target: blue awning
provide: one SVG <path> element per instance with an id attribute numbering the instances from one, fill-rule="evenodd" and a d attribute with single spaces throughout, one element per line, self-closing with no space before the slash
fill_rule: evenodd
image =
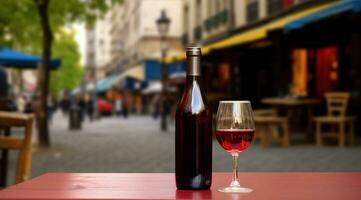
<path id="1" fill-rule="evenodd" d="M 116 80 L 118 76 L 116 75 L 112 75 L 110 76 L 109 76 L 105 78 L 98 81 L 97 82 L 96 87 L 96 91 L 99 92 L 104 92 L 108 90 L 112 86 L 114 81 Z"/>
<path id="2" fill-rule="evenodd" d="M 159 61 L 155 60 L 147 60 L 144 62 L 145 74 L 145 80 L 148 81 L 160 80 L 161 78 L 161 65 Z M 177 62 L 174 62 L 170 64 L 168 64 L 168 74 L 171 75 L 175 73 L 179 73 L 187 71 L 186 70 L 185 63 L 181 61 Z"/>
<path id="3" fill-rule="evenodd" d="M 285 25 L 284 30 L 286 32 L 302 28 L 303 27 L 308 24 L 315 22 L 334 15 L 339 14 L 343 12 L 351 11 L 356 13 L 357 12 L 361 12 L 361 0 L 344 0 L 328 8 L 312 14 L 291 22 Z"/>
<path id="4" fill-rule="evenodd" d="M 23 69 L 36 69 L 38 65 L 39 62 L 41 62 L 41 57 L 39 56 L 28 54 L 21 52 L 16 51 L 9 48 L 0 48 L 0 65 L 4 66 L 5 67 L 13 67 Z M 60 65 L 60 60 L 58 59 L 51 59 L 50 64 L 50 68 L 53 69 L 57 69 Z"/>

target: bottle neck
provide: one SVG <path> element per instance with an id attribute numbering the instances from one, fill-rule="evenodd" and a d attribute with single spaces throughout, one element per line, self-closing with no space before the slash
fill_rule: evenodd
<path id="1" fill-rule="evenodd" d="M 201 75 L 200 64 L 200 56 L 196 56 L 191 55 L 187 56 L 187 76 L 199 76 Z"/>

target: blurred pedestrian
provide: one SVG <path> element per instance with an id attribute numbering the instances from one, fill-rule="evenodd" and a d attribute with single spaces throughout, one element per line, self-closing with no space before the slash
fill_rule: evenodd
<path id="1" fill-rule="evenodd" d="M 128 102 L 126 98 L 125 97 L 122 103 L 122 111 L 124 118 L 128 118 Z"/>
<path id="2" fill-rule="evenodd" d="M 115 108 L 116 116 L 119 116 L 117 117 L 121 116 L 121 115 L 123 111 L 123 102 L 122 98 L 118 97 L 115 101 Z"/>
<path id="3" fill-rule="evenodd" d="M 156 95 L 154 95 L 151 101 L 152 109 L 152 113 L 153 119 L 157 119 L 159 116 L 161 112 L 161 104 L 160 99 L 162 97 L 158 94 Z"/>
<path id="4" fill-rule="evenodd" d="M 160 101 L 156 101 L 153 105 L 153 118 L 156 119 L 157 119 L 160 114 Z"/>
<path id="5" fill-rule="evenodd" d="M 87 95 L 85 101 L 86 110 L 88 118 L 91 121 L 93 121 L 94 111 L 94 102 L 92 96 L 93 95 Z"/>
<path id="6" fill-rule="evenodd" d="M 31 96 L 27 99 L 30 99 L 26 101 L 25 112 L 28 113 L 34 113 L 34 109 L 33 105 L 34 97 L 36 95 L 32 95 L 34 96 Z"/>
<path id="7" fill-rule="evenodd" d="M 76 103 L 78 107 L 80 110 L 80 115 L 81 121 L 84 121 L 84 117 L 85 113 L 84 115 L 86 108 L 86 106 L 83 95 L 79 95 L 77 98 Z"/>
<path id="8" fill-rule="evenodd" d="M 48 115 L 48 119 L 51 124 L 53 117 L 53 116 L 56 110 L 57 105 L 56 98 L 52 96 L 48 96 L 47 101 L 47 107 Z"/>
<path id="9" fill-rule="evenodd" d="M 65 96 L 61 99 L 60 104 L 60 108 L 62 111 L 63 115 L 67 115 L 71 106 L 71 101 L 69 97 L 67 96 Z"/>

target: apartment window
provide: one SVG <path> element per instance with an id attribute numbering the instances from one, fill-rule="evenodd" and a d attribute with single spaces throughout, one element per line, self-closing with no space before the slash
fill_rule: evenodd
<path id="1" fill-rule="evenodd" d="M 183 19 L 184 17 L 183 24 L 183 28 L 184 32 L 188 32 L 189 23 L 188 18 L 189 20 L 189 7 L 186 5 L 184 8 L 184 14 Z"/>
<path id="2" fill-rule="evenodd" d="M 196 8 L 195 10 L 196 14 L 195 12 L 196 20 L 196 25 L 199 26 L 201 25 L 202 15 L 202 13 L 201 0 L 197 0 L 196 3 Z"/>
<path id="3" fill-rule="evenodd" d="M 94 58 L 94 52 L 89 52 L 88 55 L 88 59 Z"/>
<path id="4" fill-rule="evenodd" d="M 104 45 L 104 41 L 105 40 L 101 39 L 99 41 L 99 46 L 103 46 Z"/>
<path id="5" fill-rule="evenodd" d="M 225 0 L 221 0 L 223 1 L 219 1 L 219 7 L 222 12 L 224 9 L 225 9 L 227 1 Z"/>
<path id="6" fill-rule="evenodd" d="M 291 6 L 295 3 L 295 0 L 282 0 L 282 9 L 285 9 Z"/>
<path id="7" fill-rule="evenodd" d="M 208 0 L 207 3 L 207 7 L 208 5 L 207 10 L 207 16 L 208 18 L 212 16 L 213 12 L 212 14 L 213 7 L 212 9 L 213 5 L 212 7 L 213 2 Z"/>
<path id="8" fill-rule="evenodd" d="M 215 0 L 215 8 L 214 6 L 215 10 L 215 14 L 219 13 L 221 10 L 221 1 L 219 0 Z"/>
<path id="9" fill-rule="evenodd" d="M 138 32 L 139 27 L 140 23 L 140 15 L 138 10 L 135 14 L 134 19 L 134 24 L 135 32 Z"/>
<path id="10" fill-rule="evenodd" d="M 202 13 L 201 0 L 196 0 L 196 8 L 195 10 L 196 14 L 195 12 L 196 20 L 196 25 L 193 31 L 194 37 L 195 40 L 198 41 L 201 39 L 202 35 L 202 30 L 201 26 L 202 20 Z"/>
<path id="11" fill-rule="evenodd" d="M 277 13 L 284 9 L 286 9 L 292 5 L 294 4 L 294 0 L 268 0 L 267 11 L 268 9 L 268 15 L 272 15 Z"/>
<path id="12" fill-rule="evenodd" d="M 248 0 L 247 5 L 247 22 L 253 22 L 257 20 L 258 20 L 259 16 L 259 4 L 258 0 Z"/>
<path id="13" fill-rule="evenodd" d="M 268 15 L 275 15 L 273 14 L 277 13 L 281 11 L 282 4 L 282 0 L 268 0 L 267 5 L 267 9 Z"/>

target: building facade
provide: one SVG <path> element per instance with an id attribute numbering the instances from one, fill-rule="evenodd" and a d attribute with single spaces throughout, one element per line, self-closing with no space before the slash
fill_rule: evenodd
<path id="1" fill-rule="evenodd" d="M 106 70 L 111 61 L 112 39 L 110 36 L 112 25 L 112 17 L 110 11 L 96 21 L 94 27 L 86 30 L 86 46 L 85 65 L 87 73 L 87 80 L 97 79 L 101 79 L 106 77 Z"/>
<path id="2" fill-rule="evenodd" d="M 167 16 L 171 21 L 166 39 L 167 51 L 167 55 L 175 55 L 183 51 L 183 47 L 180 38 L 182 31 L 182 4 L 182 0 L 125 0 L 120 4 L 114 5 L 106 15 L 97 21 L 93 30 L 89 30 L 87 34 L 87 64 L 89 71 L 89 77 L 93 77 L 92 74 L 96 73 L 96 90 L 103 88 L 97 93 L 100 93 L 113 101 L 114 97 L 127 99 L 130 107 L 139 112 L 141 111 L 142 100 L 141 95 L 141 90 L 144 84 L 154 81 L 160 81 L 160 70 L 161 44 L 160 36 L 157 28 L 156 21 L 164 10 Z"/>
<path id="3" fill-rule="evenodd" d="M 107 72 L 108 74 L 121 72 L 136 66 L 143 65 L 145 60 L 159 60 L 160 56 L 160 37 L 155 23 L 162 10 L 165 10 L 171 22 L 167 38 L 168 51 L 169 55 L 173 55 L 179 53 L 182 49 L 180 38 L 182 31 L 181 21 L 182 11 L 180 8 L 182 1 L 180 0 L 174 0 L 170 1 L 166 0 L 125 0 L 122 5 L 118 5 L 111 10 L 112 25 L 110 30 L 110 36 L 112 41 L 111 54 L 111 62 L 109 63 Z"/>
<path id="4" fill-rule="evenodd" d="M 184 45 L 197 44 L 205 44 L 223 37 L 229 36 L 230 31 L 245 27 L 276 15 L 286 10 L 311 0 L 241 0 L 243 1 L 235 0 L 184 0 L 182 5 L 183 13 L 183 28 L 182 41 Z"/>

